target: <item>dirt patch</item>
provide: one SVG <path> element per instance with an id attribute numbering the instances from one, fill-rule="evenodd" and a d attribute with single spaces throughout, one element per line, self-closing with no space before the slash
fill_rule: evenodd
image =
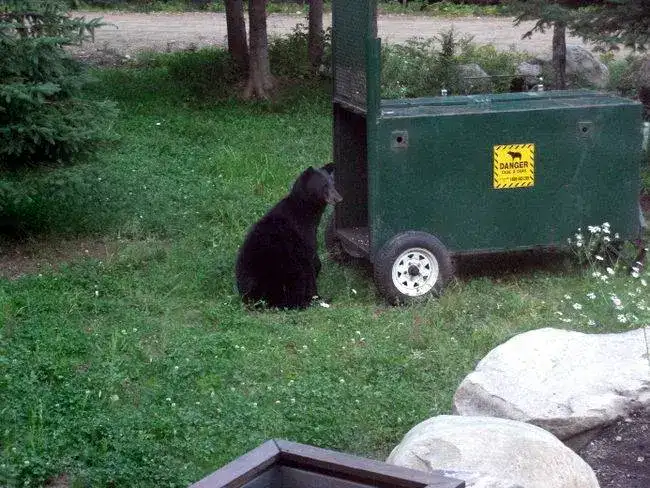
<path id="1" fill-rule="evenodd" d="M 120 64 L 142 51 L 179 51 L 210 46 L 226 46 L 226 19 L 224 13 L 201 12 L 169 13 L 87 12 L 72 11 L 71 16 L 90 18 L 102 17 L 106 25 L 96 31 L 95 41 L 72 50 L 81 57 L 93 60 L 107 58 L 106 63 Z M 534 26 L 534 22 L 523 22 L 518 26 L 514 26 L 512 17 L 469 17 L 449 18 L 403 15 L 379 15 L 378 17 L 378 32 L 383 42 L 402 43 L 414 37 L 433 38 L 453 28 L 458 39 L 468 35 L 477 44 L 491 44 L 503 51 L 512 49 L 549 57 L 552 43 L 552 29 L 523 40 L 521 36 Z M 290 35 L 299 24 L 307 25 L 306 15 L 269 14 L 267 18 L 267 29 L 270 37 Z M 583 43 L 579 37 L 567 36 L 567 43 L 582 45 L 590 50 L 590 45 Z M 331 14 L 325 14 L 324 28 L 331 26 Z"/>
<path id="2" fill-rule="evenodd" d="M 650 411 L 636 413 L 624 419 L 620 420 L 603 430 L 595 439 L 579 452 L 581 456 L 593 469 L 598 479 L 601 488 L 650 488 Z"/>
<path id="3" fill-rule="evenodd" d="M 55 477 L 47 481 L 46 488 L 67 488 L 70 486 L 69 479 L 66 473 Z"/>
<path id="4" fill-rule="evenodd" d="M 100 239 L 81 238 L 77 239 L 46 238 L 37 240 L 0 240 L 0 277 L 14 279 L 27 275 L 40 273 L 55 269 L 66 263 L 85 258 L 107 259 L 113 255 L 118 247 L 118 243 Z"/>

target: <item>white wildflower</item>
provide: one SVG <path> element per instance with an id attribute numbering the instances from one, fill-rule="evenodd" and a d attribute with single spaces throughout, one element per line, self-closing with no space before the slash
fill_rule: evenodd
<path id="1" fill-rule="evenodd" d="M 615 295 L 611 295 L 611 297 L 610 297 L 613 303 L 616 307 L 621 306 L 622 304 L 621 300 Z"/>
<path id="2" fill-rule="evenodd" d="M 609 275 L 614 275 L 615 273 L 615 272 L 611 267 L 607 267 L 606 270 Z"/>
<path id="3" fill-rule="evenodd" d="M 599 255 L 595 255 L 595 259 L 599 261 L 604 261 L 604 258 L 603 257 Z"/>
<path id="4" fill-rule="evenodd" d="M 589 326 L 593 326 L 595 325 L 595 321 L 591 319 L 588 320 L 588 324 Z"/>
<path id="5" fill-rule="evenodd" d="M 596 296 L 595 293 L 591 292 L 588 292 L 590 293 L 586 293 L 588 294 L 586 295 L 588 299 L 593 300 L 597 297 Z"/>
<path id="6" fill-rule="evenodd" d="M 564 297 L 566 300 L 570 300 L 571 298 L 571 296 L 567 294 L 565 294 Z"/>
<path id="7" fill-rule="evenodd" d="M 627 322 L 627 318 L 624 314 L 620 314 L 617 316 L 617 320 L 621 323 L 625 323 Z"/>
<path id="8" fill-rule="evenodd" d="M 583 307 L 582 306 L 580 303 L 574 303 L 573 306 L 574 309 L 577 310 L 582 310 Z"/>

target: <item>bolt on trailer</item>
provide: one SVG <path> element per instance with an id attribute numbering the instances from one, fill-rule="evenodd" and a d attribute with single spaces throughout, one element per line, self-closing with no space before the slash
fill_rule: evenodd
<path id="1" fill-rule="evenodd" d="M 452 257 L 461 255 L 563 247 L 578 228 L 608 222 L 622 240 L 641 240 L 645 224 L 639 207 L 640 167 L 642 160 L 642 104 L 618 96 L 586 90 L 530 92 L 385 100 L 380 99 L 381 45 L 377 33 L 376 0 L 333 0 L 333 151 L 336 185 L 344 200 L 336 206 L 324 236 L 329 253 L 371 260 L 377 289 L 390 301 L 398 304 L 440 292 L 453 274 Z"/>

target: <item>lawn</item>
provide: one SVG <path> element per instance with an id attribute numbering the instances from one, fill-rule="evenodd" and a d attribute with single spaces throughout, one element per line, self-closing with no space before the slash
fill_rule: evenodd
<path id="1" fill-rule="evenodd" d="M 406 308 L 390 308 L 376 295 L 368 269 L 338 266 L 324 257 L 319 291 L 331 300 L 331 308 L 314 307 L 305 311 L 250 311 L 242 306 L 234 290 L 233 260 L 248 227 L 287 191 L 296 175 L 309 164 L 320 165 L 331 159 L 331 119 L 327 87 L 306 83 L 288 88 L 278 103 L 255 104 L 231 100 L 216 102 L 198 96 L 191 75 L 180 83 L 166 67 L 155 63 L 145 68 L 100 71 L 89 96 L 117 100 L 121 113 L 115 129 L 121 138 L 105 146 L 95 161 L 19 177 L 26 196 L 12 210 L 32 240 L 80 239 L 107 243 L 106 250 L 15 279 L 0 278 L 0 486 L 41 486 L 57 478 L 74 487 L 136 487 L 185 486 L 270 438 L 282 438 L 382 460 L 414 424 L 434 415 L 450 412 L 453 392 L 461 380 L 489 350 L 518 332 L 551 325 L 593 332 L 621 330 L 648 319 L 640 279 L 613 276 L 606 286 L 566 259 L 546 256 L 532 260 L 502 258 L 470 263 L 441 299 Z M 620 296 L 629 318 L 624 324 L 610 301 L 612 292 Z M 586 294 L 593 291 L 603 300 L 590 302 Z"/>

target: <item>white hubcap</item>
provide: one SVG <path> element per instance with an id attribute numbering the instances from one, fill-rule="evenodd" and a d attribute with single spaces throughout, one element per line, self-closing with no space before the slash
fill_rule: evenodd
<path id="1" fill-rule="evenodd" d="M 392 279 L 394 285 L 400 293 L 407 296 L 414 297 L 423 295 L 431 291 L 437 282 L 439 275 L 438 261 L 432 253 L 426 249 L 420 248 L 411 248 L 402 253 L 394 262 L 392 269 Z"/>

